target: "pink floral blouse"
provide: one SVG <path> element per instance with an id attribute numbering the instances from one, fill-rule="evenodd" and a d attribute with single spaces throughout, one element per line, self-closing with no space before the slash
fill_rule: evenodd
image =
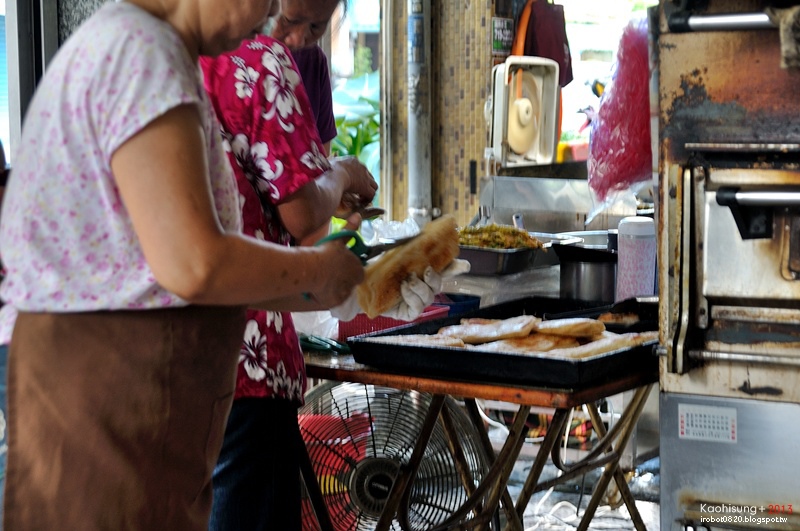
<path id="1" fill-rule="evenodd" d="M 267 36 L 260 36 L 244 42 L 236 51 L 214 58 L 204 57 L 200 60 L 205 79 L 205 85 L 222 126 L 224 146 L 236 176 L 243 212 L 243 232 L 260 239 L 285 245 L 292 244 L 292 237 L 281 224 L 277 211 L 277 205 L 328 169 L 330 165 L 324 154 L 302 80 L 287 48 L 279 42 Z M 271 312 L 250 310 L 239 360 L 236 397 L 279 397 L 302 403 L 306 385 L 303 356 L 290 314 L 286 312 Z"/>

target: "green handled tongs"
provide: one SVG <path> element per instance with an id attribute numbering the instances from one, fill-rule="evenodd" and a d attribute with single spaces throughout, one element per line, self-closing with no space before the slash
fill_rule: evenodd
<path id="1" fill-rule="evenodd" d="M 353 230 L 345 230 L 333 233 L 324 237 L 315 243 L 316 246 L 334 240 L 341 239 L 354 240 L 348 243 L 349 247 L 352 252 L 361 259 L 362 263 L 366 264 L 368 260 L 375 257 L 388 250 L 406 243 L 416 237 L 416 235 L 412 236 L 394 239 L 386 238 L 379 239 L 379 243 L 372 245 L 366 245 L 358 232 Z"/>

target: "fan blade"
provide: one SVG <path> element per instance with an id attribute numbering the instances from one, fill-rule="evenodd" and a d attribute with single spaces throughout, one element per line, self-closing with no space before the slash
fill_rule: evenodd
<path id="1" fill-rule="evenodd" d="M 534 75 L 530 72 L 521 69 L 513 74 L 512 85 L 517 87 L 516 96 L 508 105 L 507 138 L 509 146 L 514 153 L 535 159 L 538 154 L 538 144 L 540 127 L 541 107 L 541 101 L 540 88 Z"/>

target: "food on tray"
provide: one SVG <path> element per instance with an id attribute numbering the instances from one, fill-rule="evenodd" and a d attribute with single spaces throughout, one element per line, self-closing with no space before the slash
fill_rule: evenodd
<path id="1" fill-rule="evenodd" d="M 607 312 L 598 316 L 598 320 L 604 323 L 626 326 L 629 326 L 638 323 L 640 320 L 639 316 L 635 313 L 615 313 Z"/>
<path id="2" fill-rule="evenodd" d="M 458 338 L 469 344 L 478 344 L 503 339 L 528 336 L 535 327 L 542 320 L 533 316 L 520 316 L 488 323 L 470 323 L 468 319 L 466 323 L 444 327 L 439 330 L 438 334 Z"/>
<path id="3" fill-rule="evenodd" d="M 542 242 L 536 238 L 530 235 L 527 231 L 513 227 L 493 224 L 487 226 L 475 227 L 470 226 L 459 229 L 459 245 L 495 249 L 511 249 L 528 248 L 537 249 L 542 247 Z"/>
<path id="4" fill-rule="evenodd" d="M 406 335 L 378 336 L 369 339 L 372 341 L 381 343 L 414 346 L 447 347 L 466 347 L 465 343 L 461 340 L 453 337 L 436 334 L 431 335 L 425 334 L 410 334 Z"/>
<path id="5" fill-rule="evenodd" d="M 563 319 L 545 320 L 536 325 L 536 330 L 541 333 L 571 337 L 592 337 L 601 334 L 605 331 L 605 325 L 598 320 L 587 318 L 567 318 Z"/>
<path id="6" fill-rule="evenodd" d="M 464 318 L 460 320 L 460 324 L 464 325 L 471 324 L 491 324 L 496 323 L 501 321 L 501 319 L 492 319 L 476 317 L 474 318 Z"/>
<path id="7" fill-rule="evenodd" d="M 629 333 L 605 336 L 601 339 L 584 344 L 577 347 L 566 348 L 550 350 L 545 355 L 549 357 L 554 357 L 576 359 L 581 359 L 616 351 L 621 349 L 639 346 L 647 342 L 658 338 L 658 331 L 651 332 Z"/>
<path id="8" fill-rule="evenodd" d="M 506 352 L 520 353 L 545 352 L 553 350 L 580 346 L 578 339 L 571 337 L 559 336 L 535 332 L 525 337 L 501 340 L 483 344 L 477 347 L 483 351 Z"/>
<path id="9" fill-rule="evenodd" d="M 378 260 L 367 265 L 365 269 L 365 281 L 357 287 L 358 302 L 368 317 L 374 318 L 392 308 L 401 300 L 401 284 L 413 272 L 421 279 L 428 265 L 440 274 L 459 254 L 457 225 L 454 216 L 446 215 L 425 224 L 419 236 L 405 244 L 388 251 Z"/>
<path id="10" fill-rule="evenodd" d="M 371 337 L 369 341 L 412 346 L 449 347 L 464 348 L 480 351 L 575 359 L 582 359 L 640 345 L 658 338 L 658 332 L 647 332 L 618 334 L 605 330 L 603 323 L 598 320 L 586 318 L 575 318 L 542 320 L 534 316 L 519 316 L 506 319 L 466 318 L 460 320 L 460 324 L 443 327 L 435 334 L 428 335 L 422 334 Z"/>

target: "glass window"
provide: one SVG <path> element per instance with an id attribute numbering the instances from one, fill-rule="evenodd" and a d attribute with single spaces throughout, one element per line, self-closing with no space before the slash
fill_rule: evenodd
<path id="1" fill-rule="evenodd" d="M 657 4 L 657 0 L 608 0 L 601 2 L 594 0 L 559 0 L 564 8 L 567 36 L 569 42 L 574 80 L 562 89 L 562 142 L 574 143 L 573 158 L 585 159 L 588 153 L 591 114 L 598 109 L 601 92 L 610 79 L 620 39 L 624 28 L 633 18 L 646 17 L 646 7 Z"/>
<path id="2" fill-rule="evenodd" d="M 338 133 L 331 146 L 331 155 L 355 155 L 364 163 L 380 184 L 380 100 L 380 21 L 381 0 L 347 0 L 346 14 L 338 7 L 332 18 L 330 28 L 330 58 L 333 92 L 333 105 Z M 381 202 L 376 198 L 376 204 Z"/>

